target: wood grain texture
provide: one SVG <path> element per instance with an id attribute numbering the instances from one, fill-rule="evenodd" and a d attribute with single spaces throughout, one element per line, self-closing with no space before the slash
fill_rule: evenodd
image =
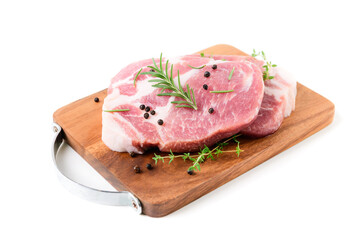
<path id="1" fill-rule="evenodd" d="M 106 96 L 106 89 L 86 97 L 61 108 L 54 113 L 54 122 L 58 123 L 64 130 L 66 139 L 69 145 L 77 152 L 113 186 L 118 190 L 126 190 L 132 192 L 141 202 L 143 206 L 143 213 L 153 217 L 159 217 L 164 216 L 182 207 L 242 174 L 317 132 L 331 123 L 334 115 L 334 105 L 327 99 L 298 83 L 297 90 L 296 109 L 289 118 L 286 118 L 278 131 L 270 136 L 258 139 L 249 139 L 245 137 L 240 138 L 241 148 L 245 151 L 238 157 L 233 153 L 223 154 L 215 161 L 208 160 L 202 165 L 201 172 L 189 177 L 186 170 L 192 163 L 181 160 L 175 161 L 169 165 L 160 163 L 151 170 L 145 168 L 147 163 L 154 163 L 152 159 L 154 151 L 150 151 L 143 155 L 138 155 L 132 159 L 127 153 L 120 153 L 109 150 L 101 140 L 101 129 L 102 125 L 101 112 L 103 100 Z M 200 52 L 211 54 L 246 55 L 241 51 L 229 45 L 217 45 Z M 142 171 L 139 175 L 134 173 L 132 168 L 136 165 L 140 166 Z M 235 149 L 233 143 L 223 149 Z M 94 96 L 100 99 L 99 103 L 93 102 Z"/>

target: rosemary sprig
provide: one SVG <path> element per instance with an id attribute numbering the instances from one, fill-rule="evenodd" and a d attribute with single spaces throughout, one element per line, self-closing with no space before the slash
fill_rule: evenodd
<path id="1" fill-rule="evenodd" d="M 200 53 L 200 56 L 203 57 L 205 56 L 204 53 Z"/>
<path id="2" fill-rule="evenodd" d="M 232 70 L 229 75 L 228 80 L 231 80 L 233 74 L 235 69 L 235 67 L 233 67 Z"/>
<path id="3" fill-rule="evenodd" d="M 171 64 L 170 71 L 170 75 L 168 71 L 169 61 L 168 59 L 166 62 L 165 68 L 163 68 L 162 59 L 162 54 L 161 52 L 159 67 L 153 58 L 153 66 L 146 66 L 155 71 L 153 72 L 143 72 L 139 74 L 144 75 L 150 75 L 156 78 L 148 81 L 157 83 L 151 86 L 162 89 L 161 93 L 157 94 L 157 96 L 170 96 L 179 97 L 185 100 L 183 101 L 173 101 L 170 103 L 176 104 L 175 107 L 184 107 L 191 108 L 197 110 L 197 107 L 194 92 L 192 88 L 191 89 L 187 83 L 186 87 L 187 91 L 184 91 L 181 85 L 180 78 L 180 74 L 178 69 L 178 86 L 175 85 L 173 77 L 173 64 Z M 171 92 L 162 92 L 166 89 L 173 91 Z"/>
<path id="4" fill-rule="evenodd" d="M 133 81 L 134 87 L 136 87 L 136 80 L 143 68 L 141 68 L 136 75 L 134 79 L 134 83 Z"/>
<path id="5" fill-rule="evenodd" d="M 188 66 L 194 69 L 201 69 L 205 67 L 207 65 L 205 65 L 198 67 L 194 67 L 188 64 Z"/>
<path id="6" fill-rule="evenodd" d="M 272 64 L 271 61 L 267 61 L 266 56 L 264 52 L 264 51 L 259 52 L 257 53 L 254 48 L 253 50 L 252 57 L 256 58 L 256 57 L 261 55 L 264 61 L 265 61 L 265 65 L 262 67 L 266 69 L 265 70 L 263 74 L 263 79 L 264 81 L 269 79 L 273 79 L 274 77 L 275 76 L 270 76 L 269 72 L 272 67 L 277 67 L 277 65 L 276 64 Z"/>
<path id="7" fill-rule="evenodd" d="M 227 93 L 232 92 L 235 90 L 233 89 L 231 90 L 224 90 L 214 91 L 210 91 L 210 93 Z"/>
<path id="8" fill-rule="evenodd" d="M 116 109 L 112 110 L 102 110 L 105 112 L 121 112 L 130 111 L 130 109 Z"/>
<path id="9" fill-rule="evenodd" d="M 166 156 L 162 156 L 155 153 L 153 158 L 151 158 L 155 161 L 156 165 L 159 160 L 160 160 L 164 163 L 164 159 L 169 159 L 169 164 L 176 158 L 182 158 L 185 162 L 185 160 L 189 160 L 193 162 L 192 166 L 188 167 L 188 171 L 199 171 L 201 170 L 200 165 L 200 163 L 204 162 L 206 159 L 210 158 L 213 160 L 221 154 L 224 153 L 232 153 L 232 152 L 236 153 L 239 158 L 240 153 L 244 151 L 240 147 L 240 142 L 236 138 L 242 135 L 240 133 L 229 138 L 222 142 L 217 144 L 217 146 L 212 149 L 210 149 L 206 146 L 199 151 L 198 154 L 185 153 L 177 155 L 174 155 L 172 151 L 170 149 L 170 153 Z M 223 147 L 229 144 L 227 143 L 232 140 L 237 143 L 235 150 L 229 150 L 223 151 Z"/>

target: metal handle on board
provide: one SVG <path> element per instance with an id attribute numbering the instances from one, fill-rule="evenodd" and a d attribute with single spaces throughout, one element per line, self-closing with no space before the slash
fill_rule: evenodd
<path id="1" fill-rule="evenodd" d="M 60 181 L 67 190 L 76 195 L 84 199 L 94 202 L 107 205 L 120 206 L 130 206 L 135 209 L 138 214 L 142 214 L 142 207 L 140 202 L 132 193 L 125 191 L 108 191 L 92 188 L 81 184 L 72 180 L 63 174 L 60 170 L 58 166 L 57 152 L 61 146 L 64 142 L 63 131 L 61 127 L 57 124 L 53 122 L 53 130 L 55 134 L 53 141 L 53 144 L 51 149 L 53 161 L 56 168 L 57 175 Z"/>

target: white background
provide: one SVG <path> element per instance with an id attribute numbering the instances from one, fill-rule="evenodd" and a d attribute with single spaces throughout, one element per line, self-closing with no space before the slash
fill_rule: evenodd
<path id="1" fill-rule="evenodd" d="M 73 1 L 0 1 L 0 8 L 0 146 L 1 150 L 0 185 L 0 239 L 153 239 L 213 239 L 217 238 L 248 239 L 360 239 L 360 202 L 359 111 L 360 65 L 359 8 L 354 1 L 193 1 Z M 230 44 L 248 53 L 254 48 L 265 51 L 269 59 L 293 73 L 300 82 L 334 102 L 336 107 L 334 122 L 327 128 L 209 194 L 168 216 L 161 218 L 138 216 L 131 208 L 102 206 L 85 201 L 68 193 L 57 181 L 50 154 L 52 113 L 59 107 L 107 87 L 111 78 L 124 66 L 133 61 L 158 56 L 162 51 L 167 57 L 192 53 L 219 43 Z M 93 184 L 105 185 L 99 180 L 93 180 Z M 73 165 L 81 166 L 81 159 Z"/>

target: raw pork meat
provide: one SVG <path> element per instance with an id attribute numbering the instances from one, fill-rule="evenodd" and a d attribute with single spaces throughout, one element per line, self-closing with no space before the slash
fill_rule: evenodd
<path id="1" fill-rule="evenodd" d="M 263 137 L 273 133 L 278 130 L 284 118 L 290 116 L 291 112 L 295 109 L 295 101 L 297 90 L 296 85 L 296 81 L 287 73 L 281 68 L 277 67 L 271 69 L 270 75 L 275 77 L 271 79 L 265 81 L 265 91 L 263 100 L 258 116 L 254 122 L 249 126 L 241 131 L 241 133 L 248 136 L 257 137 Z"/>
<path id="2" fill-rule="evenodd" d="M 113 78 L 103 105 L 103 110 L 124 109 L 131 109 L 126 112 L 103 112 L 103 119 L 102 140 L 113 151 L 142 153 L 148 148 L 157 147 L 162 151 L 184 152 L 197 150 L 205 145 L 210 146 L 223 139 L 232 136 L 248 126 L 255 120 L 260 108 L 264 93 L 264 86 L 261 68 L 252 60 L 240 59 L 232 61 L 225 61 L 208 58 L 203 58 L 191 56 L 184 56 L 170 61 L 174 66 L 174 76 L 179 69 L 182 88 L 187 84 L 194 90 L 198 109 L 182 108 L 176 108 L 170 101 L 183 100 L 177 97 L 157 96 L 161 90 L 153 87 L 148 80 L 155 77 L 148 75 L 139 75 L 136 81 L 136 88 L 133 84 L 134 77 L 142 67 L 144 72 L 151 70 L 146 65 L 152 65 L 152 60 L 144 60 L 131 64 L 122 70 Z M 147 119 L 143 118 L 145 111 L 138 108 L 142 103 L 156 111 L 156 115 L 152 115 Z M 210 93 L 210 91 L 223 90 L 231 90 L 235 91 L 228 93 Z M 187 65 L 197 67 L 207 65 L 201 69 L 193 69 Z M 234 67 L 234 71 L 231 80 L 227 78 Z M 163 126 L 157 123 L 158 119 L 163 119 Z M 204 76 L 205 71 L 211 72 L 209 77 Z M 214 109 L 213 114 L 208 113 L 210 108 Z M 204 83 L 208 85 L 207 91 L 203 87 Z M 213 63 L 217 65 L 217 69 L 212 68 Z M 159 64 L 159 58 L 155 61 Z"/>
<path id="3" fill-rule="evenodd" d="M 241 131 L 242 134 L 253 137 L 263 137 L 273 133 L 278 130 L 283 121 L 284 118 L 290 116 L 291 112 L 295 109 L 295 100 L 297 91 L 296 86 L 296 81 L 287 73 L 282 69 L 278 67 L 270 69 L 270 75 L 275 77 L 272 79 L 265 80 L 265 91 L 263 101 L 258 115 L 255 121 L 249 126 Z M 249 56 L 225 55 L 214 55 L 213 58 L 218 60 L 237 61 L 247 60 L 257 64 L 262 70 L 264 70 L 263 66 L 264 62 Z M 200 55 L 191 55 L 197 57 Z"/>

